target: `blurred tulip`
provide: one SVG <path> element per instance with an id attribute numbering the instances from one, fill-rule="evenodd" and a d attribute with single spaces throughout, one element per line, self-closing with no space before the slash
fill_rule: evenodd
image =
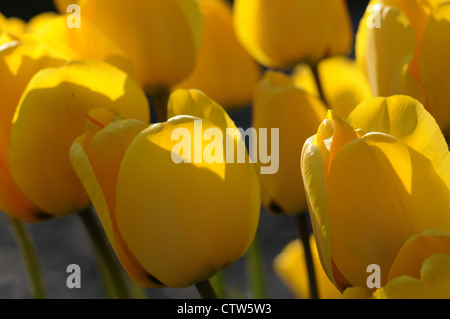
<path id="1" fill-rule="evenodd" d="M 319 124 L 326 116 L 326 108 L 319 99 L 315 98 L 296 86 L 291 78 L 279 72 L 267 71 L 255 90 L 253 100 L 253 127 L 257 129 L 262 128 L 279 128 L 279 170 L 274 174 L 259 174 L 262 194 L 262 203 L 268 210 L 274 213 L 283 213 L 296 214 L 306 211 L 307 205 L 299 164 L 301 156 L 301 146 L 307 138 L 313 134 Z"/>
<path id="2" fill-rule="evenodd" d="M 325 58 L 350 52 L 353 40 L 353 33 L 348 9 L 345 1 L 339 0 L 318 1 L 296 0 L 234 0 L 234 23 L 239 40 L 252 56 L 263 65 L 272 68 L 291 68 L 301 62 L 314 64 Z"/>
<path id="3" fill-rule="evenodd" d="M 67 8 L 72 4 L 78 4 L 79 2 L 79 0 L 53 0 L 53 2 L 57 10 L 60 14 L 64 14 L 67 13 Z"/>
<path id="4" fill-rule="evenodd" d="M 356 57 L 367 77 L 374 96 L 388 96 L 398 94 L 409 95 L 419 100 L 435 118 L 445 135 L 450 134 L 450 110 L 448 103 L 450 96 L 450 81 L 447 75 L 450 71 L 450 64 L 447 59 L 450 54 L 450 47 L 448 39 L 450 35 L 450 2 L 434 0 L 414 1 L 396 0 L 392 1 L 378 0 L 372 0 L 359 26 L 356 39 Z M 370 21 L 378 20 L 378 27 Z"/>
<path id="5" fill-rule="evenodd" d="M 202 91 L 226 109 L 230 109 L 249 105 L 254 86 L 259 79 L 261 72 L 259 65 L 252 59 L 237 40 L 232 23 L 232 14 L 230 5 L 225 0 L 197 0 L 204 19 L 204 35 L 201 49 L 193 72 L 184 80 L 174 87 L 179 88 L 194 88 Z"/>
<path id="6" fill-rule="evenodd" d="M 2 165 L 5 169 L 4 189 L 1 193 L 5 200 L 13 209 L 5 207 L 5 211 L 22 219 L 35 221 L 45 217 L 66 215 L 86 208 L 90 203 L 87 195 L 71 166 L 68 154 L 73 140 L 84 131 L 84 116 L 88 110 L 94 107 L 110 108 L 127 117 L 148 121 L 149 116 L 148 103 L 144 93 L 125 73 L 107 64 L 100 62 L 74 61 L 57 68 L 42 69 L 33 76 L 23 92 L 15 113 L 13 108 L 9 110 L 8 118 L 12 120 L 12 124 L 3 136 L 7 149 L 2 149 L 2 157 L 9 166 Z M 22 63 L 14 66 L 29 71 L 28 61 L 24 58 Z M 36 61 L 32 61 L 32 66 L 36 67 Z"/>
<path id="7" fill-rule="evenodd" d="M 298 298 L 310 298 L 310 292 L 308 282 L 307 266 L 305 260 L 303 246 L 300 240 L 297 239 L 287 244 L 279 255 L 277 255 L 273 262 L 273 266 L 276 273 L 282 280 L 285 284 L 294 294 Z M 318 288 L 319 294 L 321 299 L 340 299 L 342 295 L 329 279 L 321 266 L 314 237 L 312 234 L 310 240 L 310 247 L 312 247 L 312 252 L 315 268 L 315 273 L 317 274 Z"/>
<path id="8" fill-rule="evenodd" d="M 4 33 L 10 36 L 14 39 L 19 36 L 25 31 L 26 25 L 25 21 L 19 18 L 14 17 L 6 18 L 0 11 L 0 34 Z"/>
<path id="9" fill-rule="evenodd" d="M 322 264 L 328 276 L 342 292 L 346 287 L 365 287 L 368 275 L 366 268 L 372 264 L 378 264 L 381 270 L 381 285 L 384 286 L 402 247 L 411 237 L 429 230 L 450 232 L 450 156 L 447 143 L 434 119 L 417 100 L 406 96 L 394 96 L 389 98 L 371 98 L 360 104 L 345 121 L 330 111 L 329 118 L 320 125 L 317 134 L 308 139 L 304 145 L 301 162 L 303 179 L 308 199 L 314 232 Z"/>
<path id="10" fill-rule="evenodd" d="M 355 61 L 344 56 L 338 56 L 322 60 L 318 65 L 318 71 L 321 79 L 326 100 L 329 108 L 333 110 L 340 116 L 344 118 L 348 116 L 355 106 L 364 100 L 372 96 L 370 88 L 364 74 L 358 66 Z M 314 95 L 319 98 L 318 90 L 310 67 L 305 64 L 301 64 L 295 67 L 292 76 L 295 84 L 309 93 Z"/>
<path id="11" fill-rule="evenodd" d="M 243 255 L 253 240 L 258 225 L 260 201 L 257 177 L 252 164 L 189 162 L 176 163 L 172 160 L 173 150 L 179 140 L 174 138 L 175 130 L 180 129 L 191 134 L 193 145 L 196 132 L 195 121 L 201 121 L 202 127 L 201 134 L 212 127 L 226 132 L 227 127 L 235 128 L 234 124 L 222 108 L 199 92 L 179 90 L 171 94 L 169 105 L 169 114 L 178 115 L 165 122 L 151 125 L 135 120 L 125 120 L 103 110 L 92 110 L 87 116 L 87 131 L 74 142 L 70 153 L 73 166 L 91 197 L 107 235 L 123 266 L 131 278 L 140 285 L 151 287 L 163 286 L 184 287 L 207 279 L 220 269 L 229 265 Z M 241 136 L 233 136 L 238 145 L 244 143 Z M 204 117 L 180 115 L 192 112 Z M 187 160 L 187 155 L 184 151 L 181 156 Z M 201 150 L 206 150 L 204 141 Z M 225 145 L 220 141 L 221 148 Z"/>
<path id="12" fill-rule="evenodd" d="M 67 25 L 67 16 L 47 12 L 34 16 L 28 23 L 26 27 L 26 31 L 21 38 L 25 40 L 30 39 L 34 41 L 42 42 L 64 54 L 71 60 L 96 60 L 106 62 L 120 69 L 125 72 L 136 82 L 141 84 L 139 76 L 132 61 L 117 44 L 100 30 L 95 24 L 84 18 L 80 28 L 69 28 Z"/>
<path id="13" fill-rule="evenodd" d="M 162 90 L 166 90 L 186 77 L 192 70 L 200 50 L 203 33 L 203 20 L 197 4 L 194 0 L 145 0 L 141 1 L 133 0 L 129 1 L 115 0 L 85 0 L 79 2 L 83 22 L 90 20 L 122 49 L 132 60 L 147 93 L 155 94 Z"/>

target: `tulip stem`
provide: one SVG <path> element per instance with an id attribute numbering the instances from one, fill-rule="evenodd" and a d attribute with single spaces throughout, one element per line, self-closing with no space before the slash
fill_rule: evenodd
<path id="1" fill-rule="evenodd" d="M 42 275 L 41 270 L 35 248 L 32 242 L 31 237 L 26 227 L 22 222 L 11 216 L 7 216 L 8 221 L 11 228 L 18 244 L 24 260 L 32 292 L 33 297 L 36 299 L 45 299 L 47 298 L 44 281 Z"/>
<path id="2" fill-rule="evenodd" d="M 299 235 L 301 241 L 303 245 L 305 260 L 306 260 L 308 276 L 310 291 L 310 299 L 318 299 L 319 297 L 314 266 L 310 244 L 310 234 L 308 220 L 309 215 L 307 212 L 303 212 L 298 215 Z"/>
<path id="3" fill-rule="evenodd" d="M 221 269 L 212 277 L 210 279 L 211 284 L 213 288 L 217 293 L 218 298 L 221 299 L 226 299 L 227 297 L 227 292 L 225 280 L 225 274 L 223 269 Z"/>
<path id="4" fill-rule="evenodd" d="M 263 263 L 263 257 L 261 244 L 259 236 L 259 232 L 257 232 L 251 245 L 248 251 L 246 256 L 247 264 L 247 269 L 249 277 L 250 287 L 253 298 L 258 299 L 266 299 L 266 290 L 264 270 Z"/>
<path id="5" fill-rule="evenodd" d="M 312 63 L 310 66 L 314 79 L 316 85 L 317 91 L 321 100 L 327 108 L 330 108 L 325 95 L 323 87 L 323 83 L 322 83 L 318 68 L 318 63 Z"/>
<path id="6" fill-rule="evenodd" d="M 195 284 L 195 286 L 199 293 L 203 300 L 204 299 L 218 299 L 217 295 L 212 286 L 209 280 L 205 280 Z"/>
<path id="7" fill-rule="evenodd" d="M 100 224 L 91 208 L 79 212 L 79 215 L 91 239 L 94 251 L 107 294 L 110 299 L 131 299 L 132 297 L 129 286 L 125 279 L 120 266 L 112 250 Z"/>
<path id="8" fill-rule="evenodd" d="M 155 93 L 150 95 L 151 103 L 155 112 L 159 122 L 163 122 L 167 121 L 167 106 L 169 98 L 170 92 L 164 89 Z"/>

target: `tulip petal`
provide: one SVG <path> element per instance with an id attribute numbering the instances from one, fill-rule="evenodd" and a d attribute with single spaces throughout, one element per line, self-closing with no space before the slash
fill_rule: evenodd
<path id="1" fill-rule="evenodd" d="M 273 267 L 277 274 L 283 281 L 294 293 L 299 298 L 309 298 L 309 290 L 307 268 L 304 256 L 303 244 L 297 239 L 287 244 L 279 255 L 273 260 Z M 341 298 L 341 294 L 328 278 L 325 273 L 320 263 L 315 241 L 313 236 L 310 237 L 310 245 L 312 248 L 315 272 L 318 285 L 318 290 L 320 295 L 320 299 L 334 299 Z"/>
<path id="2" fill-rule="evenodd" d="M 366 299 L 370 298 L 371 294 L 371 290 L 366 287 L 359 286 L 357 287 L 350 287 L 346 289 L 345 290 L 342 295 L 343 300 L 344 299 Z"/>
<path id="3" fill-rule="evenodd" d="M 450 265 L 450 254 L 435 254 L 427 259 L 424 263 L 421 272 L 421 277 L 425 284 L 432 297 L 436 299 L 450 299 L 450 271 L 449 273 Z"/>
<path id="4" fill-rule="evenodd" d="M 437 231 L 427 231 L 422 234 L 414 236 L 407 241 L 397 255 L 389 271 L 388 279 L 389 281 L 398 276 L 405 275 L 416 278 L 420 278 L 420 272 L 423 262 L 430 256 L 437 253 L 450 254 L 450 234 Z"/>
<path id="5" fill-rule="evenodd" d="M 227 128 L 236 128 L 236 125 L 222 107 L 200 91 L 196 90 L 187 90 L 179 89 L 170 94 L 168 105 L 168 116 L 169 118 L 181 115 L 188 115 L 208 120 L 209 121 L 218 126 L 224 130 Z"/>
<path id="6" fill-rule="evenodd" d="M 70 4 L 75 4 L 79 1 L 77 0 L 53 0 L 53 2 L 58 12 L 63 15 L 66 13 L 67 13 L 67 9 Z"/>
<path id="7" fill-rule="evenodd" d="M 135 282 L 148 287 L 158 287 L 162 285 L 146 272 L 126 246 L 118 230 L 115 215 L 116 192 L 117 176 L 122 158 L 128 146 L 134 137 L 148 125 L 146 123 L 135 120 L 117 120 L 113 122 L 109 119 L 102 121 L 100 112 L 105 109 L 93 109 L 87 114 L 87 126 L 98 126 L 96 131 L 88 131 L 75 140 L 70 151 L 70 158 L 74 169 L 81 181 L 95 208 L 105 232 L 122 265 L 128 274 Z"/>
<path id="8" fill-rule="evenodd" d="M 435 120 L 424 108 L 419 102 L 412 98 L 407 96 L 393 96 L 388 98 L 376 98 L 368 100 L 360 104 L 350 115 L 347 120 L 349 124 L 366 132 L 382 132 L 398 138 L 412 148 L 421 153 L 431 161 L 436 171 L 450 188 L 450 157 L 447 144 Z"/>
<path id="9" fill-rule="evenodd" d="M 118 45 L 132 60 L 144 86 L 148 92 L 153 92 L 163 88 L 167 88 L 179 82 L 191 72 L 201 46 L 203 26 L 203 19 L 195 0 L 138 1 L 126 2 L 119 0 L 107 1 L 89 0 L 80 2 L 81 11 L 84 17 L 92 22 Z"/>
<path id="10" fill-rule="evenodd" d="M 364 285 L 367 277 L 366 267 L 371 264 L 378 264 L 383 272 L 387 274 L 394 259 L 404 243 L 413 235 L 429 229 L 435 229 L 447 232 L 450 230 L 450 189 L 436 172 L 430 160 L 424 156 L 393 137 L 379 133 L 371 133 L 342 147 L 331 164 L 327 184 L 327 193 L 331 233 L 333 258 L 339 271 L 355 286 Z M 386 275 L 382 279 L 382 284 L 386 282 Z"/>
<path id="11" fill-rule="evenodd" d="M 419 60 L 421 77 L 427 92 L 428 100 L 427 106 L 430 112 L 435 118 L 444 134 L 450 134 L 450 109 L 449 105 L 450 95 L 450 90 L 446 89 L 450 87 L 450 81 L 448 75 L 450 72 L 450 66 L 448 62 L 448 57 L 450 54 L 450 45 L 448 39 L 450 35 L 450 2 L 443 2 L 437 6 L 430 17 L 423 37 Z"/>
<path id="12" fill-rule="evenodd" d="M 342 118 L 346 118 L 355 107 L 364 100 L 372 96 L 371 90 L 364 75 L 361 70 L 357 65 L 355 61 L 343 56 L 339 56 L 323 60 L 319 63 L 318 68 L 319 73 L 322 83 L 327 102 L 331 108 Z M 301 64 L 296 67 L 293 73 L 294 82 L 303 89 L 309 93 L 318 97 L 317 89 L 310 69 L 306 64 Z"/>
<path id="13" fill-rule="evenodd" d="M 393 299 L 450 299 L 450 254 L 434 254 L 425 260 L 421 268 L 420 279 L 407 276 L 403 276 L 395 278 L 384 287 L 375 292 L 374 297 L 382 299 L 386 298 Z"/>
<path id="14" fill-rule="evenodd" d="M 376 299 L 425 299 L 430 298 L 426 291 L 422 282 L 418 279 L 407 276 L 401 276 L 396 278 L 391 282 L 389 282 L 386 286 L 382 288 L 377 290 L 372 296 Z"/>
<path id="15" fill-rule="evenodd" d="M 243 45 L 252 56 L 263 65 L 273 68 L 290 68 L 303 61 L 318 61 L 329 56 L 347 53 L 353 40 L 351 27 L 345 1 L 314 2 L 293 0 L 283 1 L 237 0 L 234 3 L 234 23 L 238 37 Z"/>
<path id="16" fill-rule="evenodd" d="M 313 136 L 304 143 L 302 152 L 301 167 L 302 177 L 305 187 L 305 191 L 315 238 L 321 263 L 329 279 L 337 286 L 336 279 L 334 278 L 331 251 L 331 237 L 330 220 L 328 212 L 328 204 L 325 180 L 325 167 L 320 148 L 312 142 Z"/>
<path id="17" fill-rule="evenodd" d="M 9 153 L 12 175 L 19 188 L 33 202 L 46 211 L 56 215 L 65 215 L 84 208 L 89 204 L 89 199 L 72 168 L 68 156 L 72 141 L 84 131 L 85 115 L 89 109 L 99 107 L 110 108 L 129 118 L 136 118 L 147 122 L 149 117 L 148 103 L 144 93 L 125 73 L 107 64 L 100 62 L 74 61 L 58 69 L 46 69 L 39 72 L 32 78 L 24 92 L 13 120 Z M 29 165 L 32 158 L 34 165 Z"/>
<path id="18" fill-rule="evenodd" d="M 12 39 L 18 39 L 24 32 L 26 28 L 26 23 L 22 19 L 14 17 L 6 18 L 0 11 L 0 36 L 4 37 L 3 38 L 2 41 L 8 37 Z M 4 44 L 6 42 L 0 42 L 0 44 Z"/>
<path id="19" fill-rule="evenodd" d="M 50 217 L 43 210 L 30 202 L 17 187 L 12 178 L 10 168 L 10 163 L 8 157 L 8 150 L 10 143 L 10 136 L 13 116 L 19 102 L 22 93 L 28 82 L 37 71 L 43 68 L 62 66 L 66 61 L 66 57 L 42 43 L 27 41 L 13 41 L 1 47 L 0 54 L 0 86 L 3 93 L 0 103 L 0 208 L 4 211 L 24 221 L 37 221 L 45 217 Z"/>
<path id="20" fill-rule="evenodd" d="M 260 76 L 261 70 L 257 63 L 251 58 L 238 41 L 233 30 L 231 9 L 228 3 L 223 0 L 202 0 L 198 2 L 204 17 L 204 36 L 202 46 L 194 69 L 189 76 L 174 88 L 198 89 L 204 92 L 209 96 L 227 109 L 246 106 L 250 103 L 253 88 Z"/>
<path id="21" fill-rule="evenodd" d="M 87 19 L 82 19 L 82 25 L 78 28 L 69 28 L 67 24 L 69 17 L 48 13 L 43 13 L 30 20 L 28 27 L 29 31 L 24 37 L 35 39 L 40 42 L 45 42 L 45 43 L 70 57 L 71 60 L 97 60 L 106 62 L 124 71 L 136 82 L 140 84 L 140 79 L 137 71 L 132 61 L 118 46 L 115 42 L 107 36 L 93 23 Z"/>
<path id="22" fill-rule="evenodd" d="M 306 199 L 300 171 L 301 147 L 306 139 L 314 133 L 322 120 L 326 118 L 326 108 L 321 101 L 295 86 L 291 78 L 279 72 L 268 71 L 255 89 L 253 101 L 253 121 L 252 125 L 256 130 L 266 129 L 271 133 L 271 129 L 279 129 L 279 169 L 273 174 L 259 174 L 260 181 L 264 186 L 269 197 L 263 197 L 263 203 L 266 208 L 275 204 L 288 214 L 297 214 L 305 211 L 307 207 Z M 263 168 L 263 164 L 258 161 L 257 166 Z"/>
<path id="23" fill-rule="evenodd" d="M 386 4 L 382 1 L 372 1 L 373 6 L 368 6 L 373 10 L 367 10 L 360 23 L 357 34 L 355 47 L 356 59 L 366 76 L 368 80 L 374 96 L 390 96 L 396 94 L 404 94 L 414 97 L 423 103 L 425 102 L 425 96 L 418 79 L 413 77 L 409 72 L 409 64 L 413 57 L 416 44 L 415 35 L 406 16 L 397 8 Z M 369 27 L 368 23 L 374 14 L 379 14 L 380 23 L 380 27 Z"/>
<path id="24" fill-rule="evenodd" d="M 194 124 L 202 123 L 201 133 L 210 128 L 217 127 L 207 121 L 185 116 L 170 118 L 168 122 L 153 125 L 135 138 L 126 152 L 119 173 L 117 187 L 117 221 L 119 230 L 130 249 L 142 265 L 164 284 L 171 287 L 185 287 L 207 278 L 220 269 L 239 258 L 248 248 L 253 239 L 258 222 L 260 202 L 257 176 L 252 166 L 246 164 L 208 163 L 204 161 L 198 163 L 190 162 L 177 164 L 171 158 L 174 146 L 179 142 L 171 139 L 175 129 L 179 128 L 194 134 L 184 137 L 194 145 L 195 141 Z M 202 150 L 206 147 L 203 140 Z"/>

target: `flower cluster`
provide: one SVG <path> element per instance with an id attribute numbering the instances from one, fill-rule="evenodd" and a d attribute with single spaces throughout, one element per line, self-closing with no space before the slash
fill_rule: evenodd
<path id="1" fill-rule="evenodd" d="M 300 237 L 287 245 L 273 261 L 274 270 L 298 298 L 450 298 L 450 155 L 446 138 L 450 137 L 450 44 L 450 2 L 434 0 L 371 0 L 355 34 L 346 0 L 309 1 L 305 0 L 108 0 L 53 1 L 59 12 L 45 12 L 25 21 L 0 15 L 0 208 L 13 223 L 44 223 L 47 219 L 79 214 L 94 236 L 105 236 L 104 252 L 111 248 L 128 278 L 141 287 L 187 287 L 195 284 L 203 298 L 215 297 L 208 280 L 258 246 L 257 233 L 261 209 L 275 215 L 286 214 L 300 223 Z M 251 108 L 251 129 L 269 134 L 254 136 L 235 126 L 233 111 Z M 102 225 L 93 234 L 90 212 Z M 116 288 L 122 297 L 117 277 L 105 286 Z M 272 170 L 264 169 L 270 160 Z"/>

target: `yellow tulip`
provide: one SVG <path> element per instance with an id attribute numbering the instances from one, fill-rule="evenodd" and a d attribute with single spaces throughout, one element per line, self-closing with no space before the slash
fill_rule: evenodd
<path id="1" fill-rule="evenodd" d="M 378 299 L 403 299 L 407 298 L 414 299 L 450 299 L 450 234 L 430 231 L 412 238 L 406 243 L 395 260 L 390 272 L 388 284 L 381 288 L 376 290 L 372 297 Z"/>
<path id="2" fill-rule="evenodd" d="M 294 293 L 297 298 L 310 298 L 310 293 L 308 281 L 307 267 L 304 254 L 302 242 L 298 239 L 290 242 L 285 246 L 279 255 L 277 255 L 273 262 L 273 266 L 276 273 L 290 290 Z M 321 299 L 339 299 L 343 296 L 328 278 L 320 263 L 319 257 L 315 240 L 313 234 L 310 237 L 310 245 L 312 249 L 312 253 L 319 294 Z"/>
<path id="3" fill-rule="evenodd" d="M 140 84 L 140 78 L 132 61 L 116 43 L 106 35 L 92 22 L 87 19 L 82 19 L 83 15 L 80 16 L 81 23 L 80 28 L 69 28 L 67 24 L 69 17 L 49 12 L 34 16 L 28 23 L 26 27 L 26 31 L 21 37 L 24 41 L 31 40 L 45 43 L 54 49 L 64 54 L 71 60 L 96 60 L 106 62 L 120 69 L 128 74 L 136 82 Z"/>
<path id="4" fill-rule="evenodd" d="M 330 111 L 329 116 L 319 127 L 317 134 L 308 139 L 303 147 L 301 164 L 314 232 L 322 264 L 328 276 L 342 292 L 346 287 L 364 287 L 368 276 L 367 267 L 372 264 L 378 264 L 381 270 L 381 286 L 386 285 L 389 272 L 402 247 L 411 237 L 429 230 L 450 232 L 450 155 L 447 144 L 435 120 L 416 99 L 405 96 L 395 96 L 388 98 L 370 98 L 355 108 L 346 121 Z"/>
<path id="5" fill-rule="evenodd" d="M 291 68 L 301 62 L 316 63 L 325 58 L 350 52 L 353 40 L 353 32 L 346 2 L 340 0 L 318 1 L 296 0 L 235 0 L 234 5 L 234 23 L 237 35 L 243 45 L 254 58 L 265 66 L 273 68 Z"/>
<path id="6" fill-rule="evenodd" d="M 129 1 L 115 0 L 86 0 L 80 2 L 81 14 L 85 21 L 90 20 L 111 39 L 129 56 L 138 72 L 142 83 L 146 91 L 153 94 L 162 90 L 166 90 L 186 77 L 192 70 L 200 49 L 203 33 L 203 19 L 196 2 L 192 0 L 147 0 L 141 1 L 133 0 Z"/>
<path id="7" fill-rule="evenodd" d="M 380 288 L 374 291 L 364 287 L 349 288 L 344 291 L 343 297 L 347 299 L 363 299 L 367 298 L 384 299 L 450 299 L 450 234 L 437 231 L 430 230 L 418 235 L 412 236 L 404 245 L 396 256 L 387 276 L 387 284 Z"/>
<path id="8" fill-rule="evenodd" d="M 381 290 L 375 293 L 375 299 L 403 299 L 407 298 L 412 299 L 450 299 L 450 275 L 448 271 L 450 268 L 450 254 L 437 254 L 428 258 L 423 264 L 420 279 L 408 277 L 400 277 Z"/>
<path id="9" fill-rule="evenodd" d="M 72 4 L 78 4 L 79 1 L 77 0 L 53 0 L 53 2 L 57 10 L 60 14 L 64 14 L 67 13 L 67 8 Z"/>
<path id="10" fill-rule="evenodd" d="M 12 38 L 10 39 L 15 39 L 19 36 L 24 32 L 25 32 L 26 24 L 22 19 L 14 17 L 6 18 L 0 11 L 0 35 L 4 34 L 9 36 Z M 3 44 L 5 42 L 1 43 L 0 41 L 0 44 Z"/>
<path id="11" fill-rule="evenodd" d="M 253 100 L 253 121 L 252 126 L 257 130 L 264 128 L 270 129 L 279 128 L 279 170 L 274 174 L 259 174 L 262 194 L 262 203 L 268 210 L 274 213 L 282 213 L 297 214 L 306 210 L 307 205 L 299 164 L 301 156 L 301 146 L 308 137 L 315 132 L 318 125 L 326 116 L 326 108 L 318 98 L 310 95 L 295 85 L 293 79 L 282 73 L 268 70 L 255 89 Z M 262 164 L 257 161 L 258 166 Z"/>
<path id="12" fill-rule="evenodd" d="M 226 109 L 247 106 L 251 100 L 251 97 L 254 86 L 259 79 L 261 71 L 259 66 L 248 54 L 237 40 L 232 23 L 232 13 L 230 5 L 225 0 L 197 0 L 199 6 L 204 18 L 204 35 L 201 49 L 193 72 L 185 79 L 174 88 L 194 88 L 202 91 Z"/>
<path id="13" fill-rule="evenodd" d="M 92 108 L 109 108 L 128 117 L 148 121 L 149 106 L 144 92 L 123 72 L 103 62 L 74 61 L 57 68 L 46 68 L 39 71 L 33 76 L 24 90 L 16 110 L 9 117 L 12 122 L 10 133 L 6 132 L 4 136 L 8 149 L 2 150 L 7 166 L 6 176 L 12 178 L 5 184 L 6 192 L 1 194 L 20 208 L 26 208 L 20 199 L 9 197 L 10 186 L 29 202 L 33 204 L 34 209 L 16 212 L 22 219 L 38 220 L 41 213 L 36 215 L 36 211 L 45 212 L 45 216 L 63 216 L 85 208 L 91 203 L 86 193 L 72 168 L 68 155 L 72 141 L 84 131 L 84 115 Z M 25 59 L 22 65 L 27 72 L 27 63 Z M 4 210 L 15 215 L 15 211 Z"/>
<path id="14" fill-rule="evenodd" d="M 8 157 L 8 153 L 13 117 L 21 96 L 29 81 L 35 73 L 44 68 L 51 67 L 58 67 L 66 63 L 66 57 L 42 43 L 29 41 L 23 42 L 15 41 L 4 44 L 0 51 L 0 87 L 3 94 L 0 103 L 0 209 L 20 219 L 28 221 L 35 221 L 46 217 L 42 210 L 28 200 L 17 187 L 11 176 L 10 162 Z"/>
<path id="15" fill-rule="evenodd" d="M 151 125 L 135 120 L 125 120 L 103 110 L 93 110 L 88 114 L 86 132 L 74 141 L 70 154 L 72 164 L 91 198 L 107 235 L 118 257 L 129 276 L 138 284 L 150 287 L 166 286 L 175 287 L 185 287 L 209 278 L 220 269 L 229 265 L 242 256 L 251 244 L 258 224 L 260 203 L 258 183 L 256 173 L 252 163 L 235 163 L 196 161 L 189 158 L 188 153 L 194 154 L 196 149 L 185 148 L 178 158 L 184 160 L 177 164 L 173 159 L 180 137 L 177 131 L 187 132 L 190 136 L 183 136 L 182 143 L 196 144 L 195 140 L 210 129 L 226 132 L 226 127 L 235 128 L 234 124 L 221 107 L 199 92 L 179 90 L 171 94 L 169 104 L 169 114 L 176 115 L 165 122 Z M 203 154 L 209 145 L 204 139 L 199 145 Z M 244 143 L 240 135 L 232 137 L 238 146 Z M 224 149 L 224 143 L 218 141 L 216 152 Z M 203 116 L 182 115 L 193 113 Z"/>
<path id="16" fill-rule="evenodd" d="M 450 52 L 450 46 L 447 40 L 450 36 L 450 2 L 434 0 L 414 1 L 396 0 L 392 1 L 372 0 L 365 14 L 360 23 L 357 34 L 355 51 L 357 60 L 368 78 L 374 96 L 388 96 L 396 94 L 410 95 L 420 101 L 435 118 L 444 134 L 448 135 L 450 131 L 450 109 L 447 104 L 450 97 L 450 81 L 447 75 L 450 70 L 448 59 Z"/>
<path id="17" fill-rule="evenodd" d="M 350 113 L 354 107 L 366 99 L 372 97 L 372 93 L 364 74 L 353 59 L 343 56 L 334 57 L 322 60 L 318 65 L 318 71 L 322 84 L 327 105 L 341 117 L 346 118 Z M 296 85 L 313 95 L 320 97 L 317 88 L 311 69 L 307 64 L 299 64 L 293 71 L 292 76 Z"/>

